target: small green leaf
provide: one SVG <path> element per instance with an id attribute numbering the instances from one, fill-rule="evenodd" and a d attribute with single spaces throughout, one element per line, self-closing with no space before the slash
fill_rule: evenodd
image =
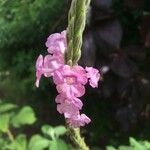
<path id="1" fill-rule="evenodd" d="M 144 141 L 144 143 L 145 147 L 149 150 L 150 148 L 150 142 L 146 141 Z"/>
<path id="2" fill-rule="evenodd" d="M 0 138 L 0 146 L 1 150 L 6 150 L 6 148 L 7 150 L 6 145 L 8 145 L 8 140 L 4 139 L 5 138 Z"/>
<path id="3" fill-rule="evenodd" d="M 56 137 L 58 137 L 65 134 L 67 130 L 66 129 L 64 126 L 58 126 L 54 128 Z"/>
<path id="4" fill-rule="evenodd" d="M 4 114 L 0 115 L 0 129 L 2 132 L 6 132 L 8 130 L 9 126 L 9 122 L 10 118 L 9 114 Z"/>
<path id="5" fill-rule="evenodd" d="M 21 134 L 22 135 L 18 135 L 14 141 L 14 142 L 7 146 L 7 149 L 14 150 L 27 150 L 27 141 L 26 136 Z"/>
<path id="6" fill-rule="evenodd" d="M 49 150 L 70 150 L 68 146 L 63 140 L 59 139 L 55 140 L 53 140 L 50 145 L 49 148 Z"/>
<path id="7" fill-rule="evenodd" d="M 31 150 L 43 150 L 49 146 L 50 142 L 50 141 L 46 139 L 39 135 L 36 135 L 32 136 L 31 140 L 30 140 L 28 149 Z"/>
<path id="8" fill-rule="evenodd" d="M 137 150 L 145 150 L 144 146 L 143 146 L 133 138 L 131 138 L 129 139 L 131 146 L 132 146 Z"/>
<path id="9" fill-rule="evenodd" d="M 117 149 L 120 150 L 134 150 L 129 146 L 121 146 Z"/>
<path id="10" fill-rule="evenodd" d="M 21 134 L 22 135 L 18 135 L 16 139 L 16 146 L 17 150 L 26 150 L 27 148 L 27 141 L 26 136 Z"/>
<path id="11" fill-rule="evenodd" d="M 0 103 L 0 113 L 2 113 L 15 109 L 17 106 L 15 104 L 9 103 Z"/>
<path id="12" fill-rule="evenodd" d="M 55 138 L 55 131 L 53 127 L 49 125 L 44 125 L 43 127 L 42 125 L 41 131 L 42 129 L 42 133 L 46 135 L 52 139 L 54 140 Z"/>
<path id="13" fill-rule="evenodd" d="M 28 106 L 23 107 L 20 111 L 19 111 L 17 115 L 13 116 L 12 121 L 13 126 L 16 127 L 20 127 L 22 125 L 28 124 L 29 125 L 33 124 L 36 120 L 36 118 L 34 112 L 32 108 Z"/>

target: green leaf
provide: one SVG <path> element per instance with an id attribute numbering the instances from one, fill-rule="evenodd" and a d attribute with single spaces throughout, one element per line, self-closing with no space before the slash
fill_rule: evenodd
<path id="1" fill-rule="evenodd" d="M 1 149 L 0 150 L 6 150 L 6 145 L 8 145 L 8 141 L 6 139 L 2 138 L 0 138 L 0 147 Z"/>
<path id="2" fill-rule="evenodd" d="M 66 129 L 64 126 L 58 126 L 54 128 L 56 137 L 58 137 L 65 134 L 67 130 Z"/>
<path id="3" fill-rule="evenodd" d="M 17 150 L 26 150 L 27 148 L 27 143 L 26 136 L 24 135 L 18 135 L 16 139 L 16 146 Z"/>
<path id="4" fill-rule="evenodd" d="M 49 125 L 44 125 L 43 127 L 42 125 L 41 131 L 42 129 L 42 133 L 46 135 L 52 139 L 54 140 L 55 138 L 55 131 L 53 127 Z"/>
<path id="5" fill-rule="evenodd" d="M 0 115 L 0 129 L 2 132 L 6 132 L 8 130 L 9 126 L 9 122 L 10 118 L 9 114 L 4 114 Z"/>
<path id="6" fill-rule="evenodd" d="M 127 146 L 121 146 L 117 149 L 120 150 L 133 150 L 131 147 Z"/>
<path id="7" fill-rule="evenodd" d="M 27 150 L 27 140 L 25 135 L 21 134 L 22 135 L 18 135 L 14 141 L 14 142 L 7 146 L 7 149 L 14 150 Z"/>
<path id="8" fill-rule="evenodd" d="M 31 150 L 43 150 L 49 146 L 50 142 L 50 141 L 46 139 L 39 135 L 36 135 L 32 136 L 31 140 L 30 140 L 28 149 Z"/>
<path id="9" fill-rule="evenodd" d="M 49 150 L 70 150 L 68 146 L 63 140 L 59 139 L 55 140 L 53 140 L 50 145 L 49 148 Z"/>
<path id="10" fill-rule="evenodd" d="M 0 103 L 0 113 L 3 113 L 11 110 L 16 108 L 17 106 L 15 104 L 9 103 Z"/>
<path id="11" fill-rule="evenodd" d="M 22 125 L 26 125 L 26 124 L 30 125 L 34 123 L 36 120 L 36 118 L 34 112 L 32 108 L 28 106 L 23 107 L 20 111 L 19 111 L 17 115 L 13 116 L 12 121 L 13 126 L 16 127 L 20 127 Z"/>
<path id="12" fill-rule="evenodd" d="M 134 150 L 147 150 L 143 147 L 145 146 L 143 146 L 133 138 L 131 138 L 129 139 L 131 146 L 132 146 L 136 149 Z"/>
<path id="13" fill-rule="evenodd" d="M 150 149 L 150 142 L 146 141 L 143 142 L 145 146 L 147 149 L 148 150 Z"/>

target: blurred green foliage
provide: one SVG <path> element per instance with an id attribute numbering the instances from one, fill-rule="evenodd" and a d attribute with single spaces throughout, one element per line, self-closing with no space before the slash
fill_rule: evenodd
<path id="1" fill-rule="evenodd" d="M 124 146 L 122 145 L 118 147 L 120 148 L 117 149 L 111 146 L 107 146 L 107 150 L 149 150 L 150 148 L 150 142 L 146 141 L 138 141 L 133 138 L 130 138 L 129 143 L 130 141 L 130 146 Z"/>
<path id="2" fill-rule="evenodd" d="M 6 139 L 5 139 L 4 133 L 10 127 L 9 124 L 12 125 L 13 130 L 17 131 L 15 138 L 18 144 L 12 144 L 12 147 L 23 145 L 26 149 L 26 146 L 32 147 L 33 150 L 38 148 L 41 150 L 49 146 L 52 141 L 51 147 L 65 147 L 64 150 L 66 150 L 66 144 L 58 136 L 65 134 L 64 129 L 60 130 L 59 126 L 57 129 L 46 125 L 42 127 L 42 135 L 35 135 L 29 132 L 35 132 L 40 129 L 41 125 L 46 124 L 58 125 L 63 122 L 63 117 L 58 114 L 56 110 L 56 106 L 54 99 L 56 95 L 56 91 L 50 79 L 41 79 L 41 84 L 39 89 L 36 89 L 34 85 L 35 79 L 35 63 L 36 59 L 40 53 L 46 53 L 46 48 L 44 45 L 47 37 L 53 32 L 61 31 L 65 29 L 67 25 L 67 16 L 70 0 L 0 0 L 0 98 L 4 99 L 0 106 L 0 130 L 1 128 L 0 136 L 4 137 L 4 138 L 0 138 L 0 147 L 4 147 L 11 141 Z M 108 144 L 118 146 L 118 145 L 127 144 L 128 135 L 133 136 L 138 139 L 139 136 L 142 139 L 149 139 L 149 125 L 143 123 L 139 124 L 139 128 L 135 127 L 131 132 L 126 134 L 120 130 L 118 123 L 114 119 L 115 113 L 114 111 L 118 104 L 116 93 L 114 93 L 116 99 L 102 99 L 96 94 L 102 91 L 94 92 L 88 89 L 87 92 L 84 110 L 91 118 L 93 122 L 88 127 L 89 130 L 83 130 L 83 134 L 89 145 L 103 147 Z M 113 0 L 113 6 L 115 14 L 121 22 L 122 27 L 126 29 L 122 41 L 122 45 L 126 45 L 128 43 L 141 43 L 137 26 L 138 27 L 140 25 L 143 8 L 130 10 L 131 9 L 126 9 L 121 0 Z M 38 121 L 34 125 L 34 129 L 27 126 L 26 128 L 22 128 L 22 125 L 27 124 L 27 125 L 31 124 L 35 121 L 35 117 L 31 107 L 22 107 L 26 105 L 29 105 L 33 107 L 38 117 Z M 142 63 L 140 67 L 148 72 L 148 68 L 149 60 L 146 64 Z M 95 19 L 100 18 L 105 11 L 97 13 L 95 17 L 91 22 Z M 149 11 L 149 0 L 146 0 L 145 6 L 147 11 Z M 108 88 L 113 91 L 116 83 L 112 82 L 113 86 Z M 110 14 L 106 12 L 106 16 L 104 18 L 107 20 Z M 14 103 L 19 105 L 23 109 L 18 109 L 18 105 L 14 105 Z M 11 99 L 11 103 L 6 103 L 4 102 Z M 26 135 L 22 135 L 22 131 L 26 131 Z M 95 29 L 95 27 L 90 27 L 90 31 Z M 10 112 L 10 115 L 4 112 L 6 111 Z M 26 120 L 22 120 L 22 114 Z M 118 79 L 116 75 L 112 78 Z M 106 1 L 100 0 L 106 3 L 110 1 Z M 25 117 L 27 113 L 30 117 Z M 109 90 L 105 92 L 109 94 Z M 130 149 L 134 147 L 132 144 Z M 110 81 L 112 76 L 109 76 Z M 12 120 L 12 115 L 15 115 Z M 32 136 L 30 140 L 27 139 Z M 104 49 L 105 53 L 108 52 Z M 100 57 L 96 60 L 99 61 Z"/>
<path id="3" fill-rule="evenodd" d="M 24 106 L 23 108 L 18 108 L 18 106 L 11 103 L 4 103 L 0 101 L 0 150 L 43 150 L 47 149 L 54 150 L 60 150 L 60 149 L 64 150 L 68 150 L 73 149 L 69 144 L 67 145 L 64 140 L 63 140 L 59 137 L 66 134 L 66 129 L 64 126 L 60 126 L 54 127 L 47 125 L 42 126 L 42 134 L 37 134 L 33 135 L 28 139 L 26 134 L 22 133 L 21 128 L 25 125 L 33 125 L 34 122 L 35 124 L 36 119 L 35 114 L 32 108 L 28 106 Z M 14 129 L 18 129 L 20 131 L 15 131 L 15 136 L 14 133 Z"/>
<path id="4" fill-rule="evenodd" d="M 10 99 L 22 105 L 25 103 L 30 103 L 35 106 L 35 105 L 39 105 L 38 102 L 41 103 L 40 90 L 38 93 L 34 86 L 35 78 L 35 61 L 37 57 L 41 52 L 43 53 L 46 48 L 44 45 L 46 39 L 50 33 L 56 31 L 61 21 L 64 26 L 65 22 L 64 17 L 66 17 L 65 11 L 66 9 L 65 5 L 68 1 L 48 0 L 5 0 L 1 0 L 0 3 L 0 98 Z M 47 94 L 43 97 L 42 99 L 46 99 Z M 42 91 L 45 91 L 46 88 L 43 88 Z M 34 102 L 36 98 L 36 104 Z M 40 99 L 40 101 L 37 100 Z"/>

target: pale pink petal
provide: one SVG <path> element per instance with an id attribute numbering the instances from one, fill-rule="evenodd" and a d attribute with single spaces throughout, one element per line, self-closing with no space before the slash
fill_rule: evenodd
<path id="1" fill-rule="evenodd" d="M 61 84 L 65 83 L 64 82 L 64 79 L 61 73 L 61 69 L 59 70 L 58 70 L 54 73 L 53 80 L 56 85 Z"/>
<path id="2" fill-rule="evenodd" d="M 51 54 L 58 53 L 62 53 L 63 55 L 67 47 L 66 32 L 67 31 L 63 31 L 60 35 L 60 33 L 55 33 L 51 35 L 47 38 L 47 40 L 45 44 L 48 49 L 48 52 Z"/>
<path id="3" fill-rule="evenodd" d="M 72 104 L 72 103 L 68 101 L 64 101 L 66 102 L 57 105 L 57 110 L 60 114 L 64 114 L 65 118 L 70 118 L 78 114 L 79 113 L 79 109 Z"/>
<path id="4" fill-rule="evenodd" d="M 71 88 L 71 93 L 73 93 L 75 97 L 80 97 L 84 95 L 85 93 L 85 87 L 83 85 L 79 84 L 74 84 L 76 85 L 72 85 Z"/>
<path id="5" fill-rule="evenodd" d="M 81 100 L 75 97 L 72 99 L 71 100 L 75 107 L 76 107 L 80 110 L 82 108 L 83 104 Z"/>
<path id="6" fill-rule="evenodd" d="M 74 92 L 73 94 L 69 85 L 65 83 L 61 84 L 58 84 L 56 87 L 56 88 L 58 92 L 59 93 L 60 93 L 65 96 L 65 97 L 70 98 L 74 96 Z"/>
<path id="7" fill-rule="evenodd" d="M 35 85 L 38 89 L 39 86 L 40 78 L 38 79 L 37 77 L 35 84 Z"/>
<path id="8" fill-rule="evenodd" d="M 86 67 L 87 75 L 88 79 L 89 77 L 89 82 L 90 84 L 93 88 L 98 87 L 98 82 L 100 79 L 100 74 L 98 70 L 92 67 Z"/>
<path id="9" fill-rule="evenodd" d="M 46 44 L 45 42 L 46 47 L 50 47 L 53 43 L 55 41 L 59 39 L 61 35 L 58 33 L 53 33 L 55 34 L 51 34 L 47 39 Z"/>
<path id="10" fill-rule="evenodd" d="M 43 70 L 45 77 L 49 77 L 54 75 L 54 72 L 64 65 L 64 62 L 60 56 L 51 55 L 47 55 L 46 57 L 45 55 L 44 62 L 44 69 Z"/>
<path id="11" fill-rule="evenodd" d="M 85 126 L 87 124 L 91 122 L 90 118 L 89 118 L 84 114 L 83 114 L 76 116 L 77 117 L 67 119 L 67 121 L 69 124 L 71 126 L 75 128 L 82 127 L 80 126 Z"/>
<path id="12" fill-rule="evenodd" d="M 59 104 L 57 106 L 57 110 L 60 114 L 64 114 L 65 118 L 70 118 L 75 117 L 79 115 L 79 111 L 82 107 L 83 105 L 80 99 L 75 98 L 75 97 L 71 99 L 65 98 L 64 95 L 60 94 L 56 97 L 55 101 Z"/>
<path id="13" fill-rule="evenodd" d="M 74 66 L 73 69 L 73 70 L 76 74 L 78 82 L 79 82 L 84 85 L 86 84 L 88 80 L 87 77 L 85 69 L 83 67 L 76 65 L 78 66 Z"/>
<path id="14" fill-rule="evenodd" d="M 41 55 L 37 58 L 36 65 L 36 84 L 35 82 L 36 87 L 39 87 L 39 83 L 42 75 L 44 73 L 42 72 L 43 66 L 43 56 Z"/>
<path id="15" fill-rule="evenodd" d="M 56 104 L 57 103 L 61 103 L 59 104 L 64 103 L 66 102 L 64 101 L 68 101 L 73 105 L 80 110 L 82 108 L 83 104 L 81 100 L 75 97 L 70 98 L 70 99 L 65 97 L 63 94 L 61 94 L 57 95 L 57 97 L 55 99 Z"/>
<path id="16" fill-rule="evenodd" d="M 83 115 L 82 113 L 80 118 L 83 123 L 83 127 L 85 124 L 89 124 L 91 121 L 91 119 L 84 114 Z"/>
<path id="17" fill-rule="evenodd" d="M 62 95 L 60 94 L 56 96 L 55 101 L 57 103 L 64 103 L 64 102 L 66 98 Z"/>

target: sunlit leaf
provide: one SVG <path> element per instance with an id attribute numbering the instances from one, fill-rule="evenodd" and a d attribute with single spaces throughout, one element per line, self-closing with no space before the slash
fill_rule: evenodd
<path id="1" fill-rule="evenodd" d="M 50 145 L 49 148 L 49 150 L 70 150 L 65 142 L 60 139 L 56 139 L 58 140 L 53 140 Z"/>
<path id="2" fill-rule="evenodd" d="M 53 127 L 49 125 L 45 125 L 41 127 L 43 128 L 41 129 L 43 133 L 51 138 L 51 139 L 55 139 L 55 131 Z"/>
<path id="3" fill-rule="evenodd" d="M 135 147 L 136 150 L 146 150 L 142 144 L 141 144 L 133 138 L 131 138 L 129 139 L 131 146 Z"/>
<path id="4" fill-rule="evenodd" d="M 27 150 L 27 140 L 25 135 L 18 135 L 11 144 L 6 147 L 10 150 Z"/>
<path id="5" fill-rule="evenodd" d="M 17 106 L 15 104 L 9 103 L 0 103 L 0 113 L 2 113 L 15 109 Z"/>
<path id="6" fill-rule="evenodd" d="M 57 137 L 58 137 L 65 134 L 67 130 L 66 129 L 64 126 L 58 126 L 54 128 L 55 134 Z"/>
<path id="7" fill-rule="evenodd" d="M 26 106 L 22 108 L 12 119 L 12 123 L 14 127 L 20 127 L 22 125 L 26 125 L 26 124 L 30 125 L 34 123 L 36 120 L 36 118 L 34 112 L 32 108 L 28 106 Z"/>
<path id="8" fill-rule="evenodd" d="M 3 114 L 1 115 L 0 113 L 0 131 L 5 132 L 8 130 L 9 126 L 9 122 L 10 118 L 9 114 Z"/>
<path id="9" fill-rule="evenodd" d="M 28 148 L 30 150 L 43 150 L 49 146 L 50 142 L 50 141 L 46 139 L 39 135 L 36 135 L 32 136 L 32 138 L 30 140 Z"/>

